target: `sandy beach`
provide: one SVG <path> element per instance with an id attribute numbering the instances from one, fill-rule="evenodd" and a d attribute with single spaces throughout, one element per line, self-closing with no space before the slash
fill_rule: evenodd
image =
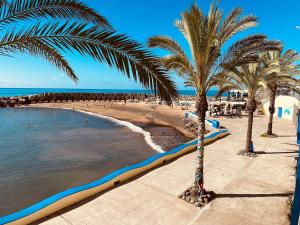
<path id="1" fill-rule="evenodd" d="M 187 225 L 213 225 L 217 224 L 228 225 L 289 225 L 289 207 L 287 203 L 288 198 L 292 195 L 294 187 L 295 159 L 297 152 L 295 129 L 291 121 L 274 119 L 274 130 L 280 137 L 273 139 L 259 137 L 266 130 L 267 116 L 256 116 L 254 122 L 254 131 L 253 137 L 255 150 L 258 154 L 257 158 L 248 158 L 237 154 L 244 146 L 246 136 L 247 118 L 218 118 L 221 124 L 230 130 L 231 135 L 207 146 L 205 156 L 205 181 L 207 189 L 214 191 L 219 195 L 204 212 L 176 197 L 193 182 L 195 153 L 188 154 L 167 165 L 153 170 L 146 174 L 107 192 L 101 194 L 58 213 L 39 222 L 45 225 L 79 224 L 131 225 L 136 224 Z M 177 134 L 181 133 L 188 138 L 193 138 L 193 134 L 184 129 L 183 117 L 184 111 L 179 108 L 171 108 L 167 106 L 158 106 L 155 110 L 145 103 L 110 104 L 102 102 L 88 102 L 72 103 L 56 103 L 55 107 L 79 109 L 114 117 L 119 119 L 131 121 L 136 124 L 155 124 L 173 127 Z M 35 107 L 54 107 L 54 103 L 48 104 L 31 105 Z M 152 130 L 153 126 L 145 129 Z"/>

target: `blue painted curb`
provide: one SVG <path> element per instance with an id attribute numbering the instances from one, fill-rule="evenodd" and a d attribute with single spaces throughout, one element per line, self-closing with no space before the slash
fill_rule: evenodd
<path id="1" fill-rule="evenodd" d="M 211 119 L 206 119 L 206 121 L 211 127 L 215 129 L 219 129 L 220 125 L 219 121 L 214 119 L 210 120 Z M 197 116 L 196 112 L 186 112 L 185 115 L 186 120 L 188 117 L 189 119 L 189 114 L 193 114 L 193 115 Z"/>

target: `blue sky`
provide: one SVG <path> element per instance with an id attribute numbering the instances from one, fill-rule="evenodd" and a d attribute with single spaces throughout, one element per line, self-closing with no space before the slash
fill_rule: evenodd
<path id="1" fill-rule="evenodd" d="M 45 61 L 28 55 L 23 55 L 12 58 L 0 57 L 0 87 L 27 87 L 68 88 L 131 89 L 142 89 L 139 85 L 132 81 L 130 81 L 124 76 L 116 71 L 98 63 L 89 58 L 68 54 L 66 56 L 79 78 L 80 82 L 76 85 L 64 74 Z M 180 18 L 180 12 L 189 8 L 194 0 L 88 0 L 83 0 L 89 5 L 105 16 L 120 33 L 125 33 L 144 44 L 149 36 L 161 34 L 170 36 L 174 38 L 188 50 L 188 46 L 174 24 L 175 19 Z M 259 17 L 259 24 L 258 26 L 240 34 L 231 41 L 241 38 L 251 33 L 262 33 L 267 35 L 269 39 L 281 40 L 284 44 L 285 48 L 292 48 L 300 52 L 300 30 L 296 29 L 296 25 L 300 26 L 300 0 L 221 0 L 220 5 L 226 14 L 234 7 L 239 6 L 244 9 L 244 14 L 251 13 Z M 198 0 L 198 5 L 206 11 L 211 1 L 209 0 Z M 184 86 L 182 80 L 173 75 L 178 87 L 183 90 Z"/>

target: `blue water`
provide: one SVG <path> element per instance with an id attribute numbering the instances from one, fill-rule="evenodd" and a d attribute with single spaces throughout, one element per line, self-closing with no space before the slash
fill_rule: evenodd
<path id="1" fill-rule="evenodd" d="M 132 132 L 129 128 L 118 125 L 108 120 L 68 110 L 55 109 L 21 108 L 1 108 L 0 113 L 1 122 L 0 128 L 0 217 L 20 210 L 64 190 L 93 181 L 117 169 L 145 160 L 156 153 L 144 140 L 142 134 Z"/>
<path id="2" fill-rule="evenodd" d="M 140 94 L 144 93 L 147 94 L 151 94 L 152 92 L 148 90 L 139 90 L 117 89 L 63 89 L 41 88 L 0 88 L 0 97 L 4 97 L 25 96 L 46 93 L 127 93 Z M 178 92 L 182 95 L 196 96 L 195 95 L 195 91 L 193 90 L 181 90 Z M 213 96 L 215 95 L 217 91 L 215 90 L 209 90 L 208 92 L 208 96 Z"/>

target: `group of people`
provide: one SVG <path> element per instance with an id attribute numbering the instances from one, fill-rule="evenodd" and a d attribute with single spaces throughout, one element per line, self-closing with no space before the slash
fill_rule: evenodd
<path id="1" fill-rule="evenodd" d="M 242 115 L 242 111 L 246 108 L 246 105 L 244 104 L 237 104 L 226 103 L 222 104 L 211 104 L 210 106 L 210 110 L 206 113 L 208 113 L 208 116 L 218 117 L 219 116 L 240 116 Z"/>

